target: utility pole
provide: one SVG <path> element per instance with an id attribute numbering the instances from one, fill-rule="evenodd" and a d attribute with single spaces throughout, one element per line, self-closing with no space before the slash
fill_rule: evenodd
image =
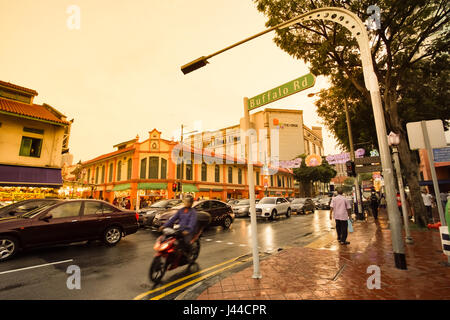
<path id="1" fill-rule="evenodd" d="M 349 139 L 350 149 L 350 157 L 352 162 L 354 163 L 355 161 L 355 155 L 353 141 L 351 126 L 348 109 L 347 104 L 347 99 L 344 99 L 344 110 L 345 110 L 347 126 Z M 354 183 L 355 187 L 355 192 L 356 200 L 358 208 L 358 214 L 357 216 L 359 220 L 363 220 L 364 218 L 361 202 L 361 196 L 358 179 L 358 174 L 356 174 L 356 178 Z"/>
<path id="2" fill-rule="evenodd" d="M 182 198 L 182 187 L 183 189 L 182 183 L 184 170 L 183 169 L 184 151 L 184 147 L 183 140 L 184 142 L 183 136 L 183 132 L 184 126 L 185 125 L 181 124 L 181 158 L 180 175 L 180 179 L 179 183 L 180 187 L 180 194 L 179 196 L 181 200 Z"/>

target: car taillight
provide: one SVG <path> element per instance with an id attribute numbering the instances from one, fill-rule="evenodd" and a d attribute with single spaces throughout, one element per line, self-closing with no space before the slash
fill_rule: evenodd
<path id="1" fill-rule="evenodd" d="M 138 222 L 139 220 L 139 214 L 137 212 L 135 213 L 136 219 Z"/>

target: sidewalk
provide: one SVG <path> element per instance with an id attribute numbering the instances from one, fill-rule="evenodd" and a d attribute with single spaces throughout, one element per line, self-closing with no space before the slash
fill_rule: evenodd
<path id="1" fill-rule="evenodd" d="M 219 281 L 199 295 L 196 299 L 203 300 L 237 299 L 246 300 L 271 300 L 328 299 L 332 300 L 347 299 L 361 300 L 376 299 L 450 299 L 450 268 L 440 263 L 448 261 L 443 254 L 438 231 L 411 231 L 415 243 L 406 247 L 406 255 L 408 270 L 395 269 L 390 234 L 387 224 L 387 215 L 382 211 L 377 224 L 370 216 L 368 221 L 354 223 L 355 232 L 349 234 L 350 245 L 344 246 L 337 243 L 335 231 L 308 246 L 285 249 L 267 259 L 261 261 L 261 271 L 263 278 L 259 280 L 252 279 L 253 267 L 247 268 Z M 366 273 L 369 265 L 379 266 L 381 270 L 381 289 L 367 289 L 367 280 L 374 272 Z M 343 267 L 342 273 L 338 271 Z"/>

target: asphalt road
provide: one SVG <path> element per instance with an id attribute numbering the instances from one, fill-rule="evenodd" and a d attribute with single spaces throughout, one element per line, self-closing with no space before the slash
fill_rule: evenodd
<path id="1" fill-rule="evenodd" d="M 142 295 L 147 292 L 157 291 L 148 278 L 148 270 L 153 257 L 153 246 L 158 235 L 153 231 L 142 229 L 135 234 L 125 237 L 117 246 L 110 248 L 99 242 L 89 244 L 83 243 L 39 249 L 20 253 L 12 260 L 0 263 L 0 299 L 80 299 L 84 300 L 107 299 L 132 299 L 137 297 L 152 298 L 152 295 Z M 202 280 L 198 277 L 208 277 L 209 269 L 218 275 L 224 266 L 230 269 L 231 263 L 226 266 L 225 262 L 237 257 L 251 254 L 250 237 L 250 218 L 237 218 L 229 230 L 225 230 L 220 227 L 205 230 L 201 243 L 201 251 L 196 266 L 189 271 L 186 266 L 167 272 L 160 286 L 168 288 L 154 294 L 153 297 L 171 289 L 170 284 L 178 280 L 181 285 L 180 278 L 189 278 L 183 289 L 173 289 L 173 293 L 165 298 L 172 298 L 189 288 L 188 282 Z M 317 211 L 313 214 L 302 216 L 293 215 L 289 218 L 281 217 L 273 221 L 258 220 L 258 241 L 261 253 L 272 253 L 281 248 L 292 246 L 304 246 L 327 233 L 332 227 L 327 211 Z M 79 266 L 81 274 L 81 289 L 67 289 L 67 279 L 71 276 L 67 271 L 70 265 Z M 193 273 L 200 275 L 194 277 Z"/>

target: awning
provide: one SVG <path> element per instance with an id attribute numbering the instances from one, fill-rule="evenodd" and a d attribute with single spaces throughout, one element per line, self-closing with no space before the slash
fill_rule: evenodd
<path id="1" fill-rule="evenodd" d="M 138 190 L 163 190 L 167 189 L 167 183 L 138 183 Z"/>
<path id="2" fill-rule="evenodd" d="M 130 183 L 127 183 L 123 184 L 115 185 L 113 189 L 111 190 L 116 191 L 122 191 L 126 190 L 131 189 L 131 185 Z"/>
<path id="3" fill-rule="evenodd" d="M 46 168 L 36 167 L 22 166 L 4 165 L 0 165 L 0 185 L 13 186 L 24 186 L 47 187 L 56 187 L 61 186 L 63 182 L 60 168 Z"/>
<path id="4" fill-rule="evenodd" d="M 199 192 L 198 188 L 195 185 L 191 184 L 182 184 L 182 191 L 185 192 Z"/>

